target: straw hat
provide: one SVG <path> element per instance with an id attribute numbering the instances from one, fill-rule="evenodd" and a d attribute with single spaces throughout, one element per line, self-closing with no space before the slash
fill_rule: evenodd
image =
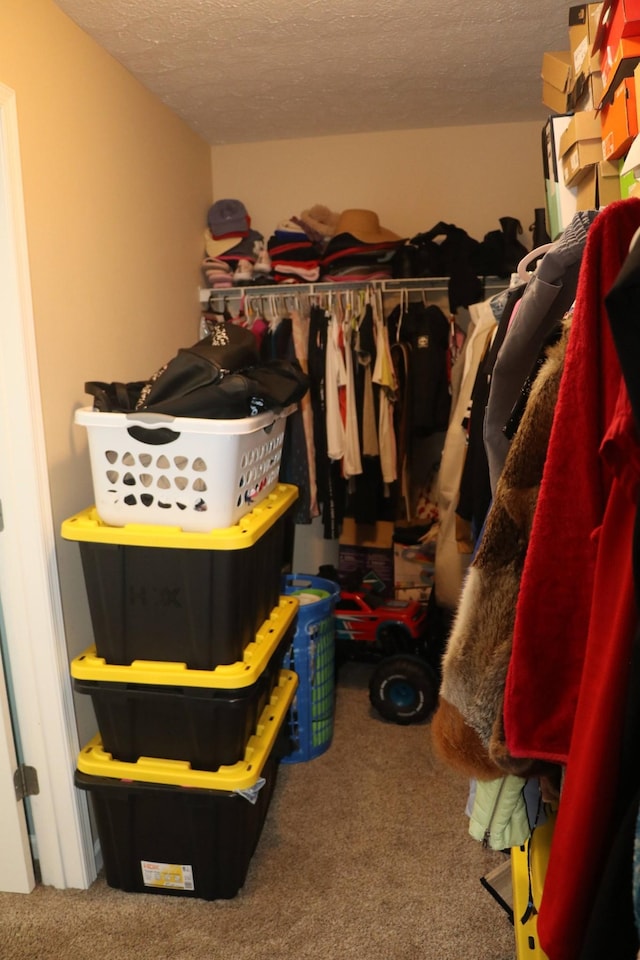
<path id="1" fill-rule="evenodd" d="M 339 217 L 335 233 L 337 234 L 346 233 L 350 234 L 362 242 L 371 244 L 383 242 L 401 242 L 403 238 L 380 225 L 378 215 L 373 211 L 358 209 L 349 209 L 342 212 Z"/>

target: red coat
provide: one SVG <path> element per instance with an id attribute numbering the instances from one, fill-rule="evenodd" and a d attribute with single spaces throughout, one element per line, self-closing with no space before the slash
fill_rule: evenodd
<path id="1" fill-rule="evenodd" d="M 593 600 L 572 738 L 538 920 L 539 940 L 550 960 L 574 960 L 578 957 L 594 898 L 617 826 L 612 817 L 619 776 L 619 760 L 633 640 L 637 622 L 632 565 L 632 545 L 640 471 L 640 447 L 625 384 L 621 384 L 619 406 L 601 453 L 616 472 L 598 537 Z"/>
<path id="2" fill-rule="evenodd" d="M 629 199 L 605 206 L 590 227 L 579 277 L 571 330 L 545 466 L 518 597 L 512 652 L 507 678 L 504 707 L 506 739 L 511 754 L 563 763 L 567 761 L 582 674 L 593 590 L 596 555 L 596 533 L 601 525 L 612 482 L 612 472 L 599 455 L 600 445 L 612 421 L 622 376 L 604 305 L 604 296 L 611 289 L 629 250 L 630 241 L 640 223 L 640 199 Z"/>
<path id="3" fill-rule="evenodd" d="M 640 200 L 627 200 L 607 206 L 591 225 L 581 269 L 572 326 L 544 473 L 517 605 L 513 648 L 505 694 L 505 724 L 508 747 L 513 754 L 543 758 L 567 765 L 538 922 L 539 939 L 550 960 L 576 960 L 609 841 L 631 647 L 637 622 L 632 573 L 632 542 L 640 468 L 640 447 L 604 304 L 628 252 L 631 239 L 640 223 Z"/>

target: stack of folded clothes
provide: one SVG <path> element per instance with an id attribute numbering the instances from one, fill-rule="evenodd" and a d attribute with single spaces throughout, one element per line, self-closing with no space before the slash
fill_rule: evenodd
<path id="1" fill-rule="evenodd" d="M 263 235 L 251 227 L 251 219 L 243 203 L 234 199 L 223 199 L 215 202 L 209 209 L 204 237 L 206 255 L 202 264 L 203 273 L 208 286 L 216 288 L 229 287 L 252 280 L 257 268 L 263 270 L 266 253 Z"/>
<path id="2" fill-rule="evenodd" d="M 381 279 L 388 279 L 392 277 L 392 258 L 398 247 L 405 243 L 405 239 L 380 225 L 378 215 L 371 210 L 350 209 L 342 212 L 338 220 L 334 234 L 329 240 L 324 250 L 321 263 L 322 279 L 327 282 L 344 281 L 367 281 Z"/>
<path id="3" fill-rule="evenodd" d="M 320 261 L 322 254 L 321 247 L 309 237 L 304 228 L 297 219 L 292 218 L 280 222 L 267 242 L 267 250 L 271 262 L 273 279 L 278 283 L 301 283 L 318 281 L 320 275 Z"/>

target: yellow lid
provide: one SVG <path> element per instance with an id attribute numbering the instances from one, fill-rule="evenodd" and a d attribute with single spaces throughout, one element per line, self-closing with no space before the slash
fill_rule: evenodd
<path id="1" fill-rule="evenodd" d="M 294 620 L 298 609 L 298 599 L 292 596 L 283 596 L 256 634 L 255 639 L 248 644 L 244 651 L 242 660 L 231 664 L 218 665 L 214 670 L 188 669 L 186 663 L 167 661 L 135 660 L 129 665 L 110 664 L 103 658 L 97 656 L 94 645 L 72 660 L 70 667 L 71 676 L 79 680 L 180 686 L 184 687 L 217 688 L 228 690 L 246 687 L 256 682 L 268 664 L 269 660 Z"/>
<path id="2" fill-rule="evenodd" d="M 298 498 L 298 487 L 288 484 L 278 484 L 271 493 L 235 524 L 225 528 L 219 528 L 204 532 L 186 532 L 177 527 L 132 523 L 119 527 L 108 525 L 101 520 L 94 505 L 85 509 L 62 523 L 61 535 L 66 540 L 97 542 L 116 545 L 217 550 L 237 550 L 253 546 Z"/>
<path id="3" fill-rule="evenodd" d="M 256 732 L 248 741 L 243 760 L 228 766 L 222 766 L 215 772 L 192 769 L 190 763 L 184 761 L 141 757 L 134 763 L 114 760 L 111 754 L 104 751 L 99 733 L 83 749 L 78 756 L 77 767 L 80 772 L 92 776 L 125 780 L 222 791 L 235 791 L 249 789 L 255 785 L 270 754 L 293 699 L 298 683 L 297 674 L 284 670 L 280 672 L 279 681 L 272 694 L 270 702 L 263 711 L 257 725 Z"/>

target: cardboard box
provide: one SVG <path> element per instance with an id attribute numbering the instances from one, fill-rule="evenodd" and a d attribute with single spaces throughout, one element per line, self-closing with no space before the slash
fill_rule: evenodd
<path id="1" fill-rule="evenodd" d="M 615 90 L 622 80 L 632 75 L 636 66 L 640 61 L 640 36 L 621 39 L 615 48 L 606 48 L 604 57 L 601 57 L 601 72 L 603 87 L 603 92 L 601 100 L 602 105 L 612 100 Z"/>
<path id="2" fill-rule="evenodd" d="M 616 90 L 612 102 L 603 107 L 601 113 L 603 158 L 607 160 L 619 159 L 625 155 L 638 132 L 635 79 L 631 77 L 623 80 Z"/>
<path id="3" fill-rule="evenodd" d="M 393 542 L 394 525 L 390 522 L 380 521 L 374 524 L 358 524 L 351 518 L 345 518 L 339 542 L 338 565 L 338 572 L 341 579 L 352 581 L 358 585 L 363 582 L 370 588 L 386 596 L 394 597 Z"/>
<path id="4" fill-rule="evenodd" d="M 626 157 L 621 164 L 620 171 L 620 187 L 622 199 L 637 195 L 640 184 L 640 136 L 635 138 L 630 147 Z"/>
<path id="5" fill-rule="evenodd" d="M 571 98 L 571 109 L 575 112 L 587 110 L 594 110 L 598 108 L 603 96 L 603 89 L 602 76 L 599 70 L 586 76 L 581 74 L 576 83 L 572 92 Z"/>
<path id="6" fill-rule="evenodd" d="M 603 7 L 603 2 L 581 4 L 570 7 L 569 12 L 569 40 L 575 86 L 580 79 L 600 70 L 600 60 L 598 52 L 594 52 L 593 48 Z"/>
<path id="7" fill-rule="evenodd" d="M 564 113 L 568 110 L 573 75 L 571 65 L 571 56 L 570 51 L 553 51 L 544 53 L 541 72 L 542 84 L 542 102 L 552 110 L 558 113 Z"/>
<path id="8" fill-rule="evenodd" d="M 632 74 L 634 65 L 629 69 L 623 65 L 639 55 L 637 40 L 640 35 L 640 0 L 604 0 L 601 14 L 592 50 L 599 56 L 605 97 L 609 88 L 614 89 L 623 78 Z"/>
<path id="9" fill-rule="evenodd" d="M 560 137 L 570 122 L 571 115 L 550 116 L 542 130 L 542 154 L 548 229 L 552 240 L 557 239 L 571 221 L 577 210 L 577 187 L 566 187 L 561 174 L 559 151 Z"/>
<path id="10" fill-rule="evenodd" d="M 602 160 L 596 168 L 598 179 L 598 196 L 597 198 L 598 208 L 621 199 L 619 170 L 620 166 L 619 162 L 611 162 L 607 160 Z"/>
<path id="11" fill-rule="evenodd" d="M 396 527 L 394 531 L 393 549 L 394 553 L 394 590 L 397 599 L 416 599 L 426 603 L 433 586 L 435 573 L 435 559 L 436 539 L 421 539 L 419 529 Z"/>
<path id="12" fill-rule="evenodd" d="M 634 188 L 639 181 L 636 178 L 634 169 L 620 174 L 620 191 L 621 199 L 626 199 L 633 195 L 634 195 Z"/>
<path id="13" fill-rule="evenodd" d="M 559 148 L 564 184 L 570 186 L 577 184 L 591 166 L 603 159 L 601 136 L 601 122 L 599 114 L 595 111 L 584 111 L 574 114 L 561 137 Z"/>
<path id="14" fill-rule="evenodd" d="M 621 39 L 640 35 L 640 0 L 603 0 L 602 8 L 597 27 L 593 45 L 595 51 L 604 51 L 607 46 L 615 48 Z"/>
<path id="15" fill-rule="evenodd" d="M 577 200 L 576 205 L 578 211 L 586 211 L 594 209 L 598 209 L 597 194 L 598 187 L 597 180 L 597 168 L 594 164 L 580 181 L 577 187 Z"/>
<path id="16" fill-rule="evenodd" d="M 577 189 L 577 211 L 597 210 L 621 198 L 619 170 L 619 163 L 602 160 L 592 167 L 579 183 Z"/>

